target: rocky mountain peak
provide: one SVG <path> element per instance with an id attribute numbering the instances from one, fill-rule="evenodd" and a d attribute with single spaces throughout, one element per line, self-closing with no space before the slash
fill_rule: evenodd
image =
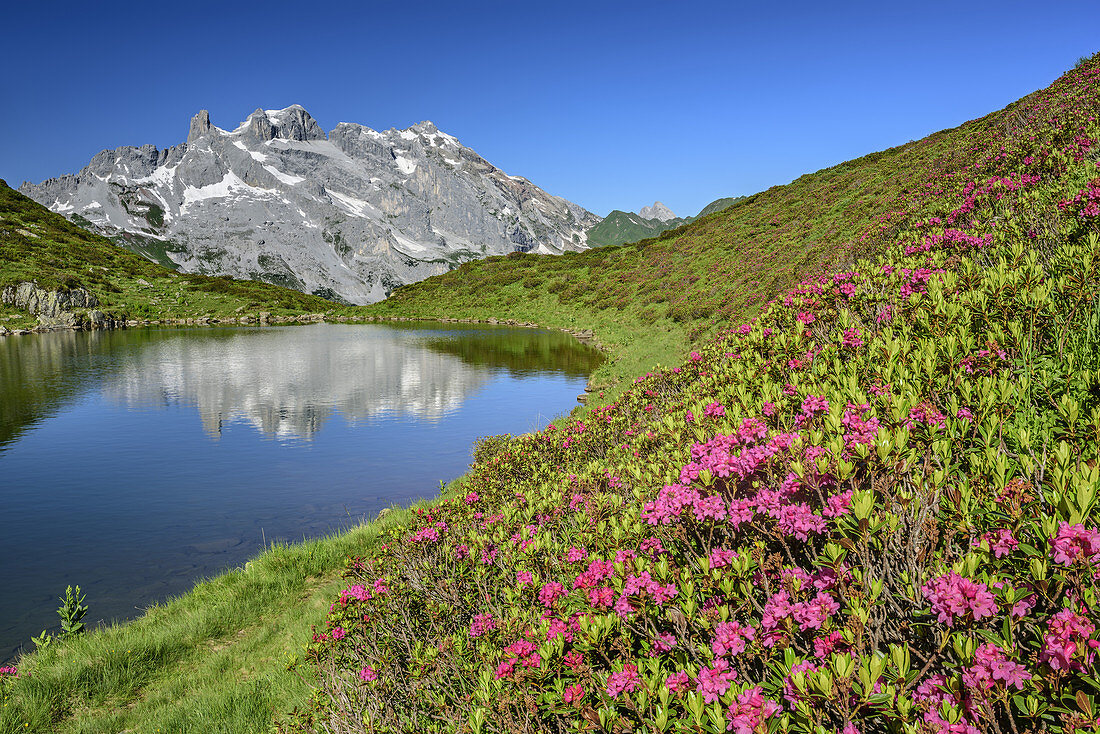
<path id="1" fill-rule="evenodd" d="M 397 286 L 444 272 L 468 260 L 518 251 L 554 254 L 585 249 L 587 230 L 601 219 L 570 201 L 555 197 L 524 179 L 507 175 L 427 120 L 404 130 L 376 131 L 362 125 L 341 123 L 328 136 L 302 106 L 294 105 L 281 109 L 258 109 L 233 130 L 216 128 L 205 109 L 193 117 L 187 143 L 160 150 L 153 146 L 125 147 L 99 153 L 79 174 L 21 186 L 23 192 L 42 203 L 150 257 L 174 262 L 184 272 L 199 271 L 274 282 L 347 302 L 364 303 L 380 300 Z"/>
<path id="2" fill-rule="evenodd" d="M 642 218 L 649 219 L 655 219 L 663 222 L 676 218 L 676 216 L 666 205 L 656 200 L 653 205 L 641 208 L 638 213 Z"/>
<path id="3" fill-rule="evenodd" d="M 200 137 L 208 133 L 212 128 L 208 111 L 204 109 L 200 111 L 192 117 L 187 142 L 189 143 L 193 142 Z"/>
<path id="4" fill-rule="evenodd" d="M 276 137 L 295 141 L 322 140 L 327 139 L 325 132 L 312 116 L 300 105 L 295 104 L 281 110 L 269 110 L 264 113 L 274 123 Z"/>
<path id="5" fill-rule="evenodd" d="M 243 134 L 262 142 L 277 138 L 297 141 L 326 140 L 327 136 L 322 128 L 302 106 L 296 104 L 280 110 L 266 110 L 259 108 L 251 113 L 243 125 Z"/>

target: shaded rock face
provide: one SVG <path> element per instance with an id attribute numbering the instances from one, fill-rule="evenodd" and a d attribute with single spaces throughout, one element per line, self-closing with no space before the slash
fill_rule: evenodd
<path id="1" fill-rule="evenodd" d="M 75 308 L 93 308 L 99 305 L 98 299 L 82 287 L 68 290 L 48 291 L 30 282 L 24 282 L 17 285 L 5 287 L 0 293 L 0 299 L 3 303 L 24 309 L 33 315 L 49 318 L 54 318 Z"/>
<path id="2" fill-rule="evenodd" d="M 17 285 L 5 287 L 0 293 L 0 302 L 23 309 L 36 316 L 42 326 L 78 328 L 85 326 L 92 328 L 110 328 L 114 325 L 112 319 L 105 313 L 95 309 L 100 304 L 96 297 L 83 288 L 52 291 L 40 288 L 33 282 L 24 282 Z M 91 309 L 86 314 L 73 309 Z"/>
<path id="3" fill-rule="evenodd" d="M 343 122 L 327 134 L 302 106 L 295 105 L 281 110 L 257 110 L 231 132 L 215 127 L 205 110 L 192 117 L 186 143 L 161 150 L 151 145 L 99 152 L 79 174 L 61 176 L 36 185 L 24 182 L 19 191 L 53 210 L 141 252 L 162 254 L 185 271 L 257 279 L 353 303 L 380 301 L 396 286 L 445 272 L 468 260 L 517 251 L 557 254 L 586 248 L 586 231 L 601 219 L 575 204 L 546 193 L 522 177 L 509 176 L 429 122 L 382 132 Z"/>

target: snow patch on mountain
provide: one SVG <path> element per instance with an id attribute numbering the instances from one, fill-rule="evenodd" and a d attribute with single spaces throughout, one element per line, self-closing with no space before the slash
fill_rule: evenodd
<path id="1" fill-rule="evenodd" d="M 586 232 L 601 219 L 576 204 L 544 192 L 524 177 L 506 174 L 427 120 L 403 130 L 376 131 L 357 123 L 340 123 L 327 134 L 300 104 L 276 110 L 258 109 L 230 131 L 214 126 L 205 110 L 192 117 L 186 142 L 163 150 L 150 145 L 101 151 L 77 174 L 60 176 L 36 185 L 25 182 L 19 190 L 53 210 L 79 220 L 119 242 L 142 236 L 167 242 L 166 253 L 182 270 L 265 280 L 358 303 L 380 300 L 396 286 L 444 272 L 467 260 L 517 251 L 555 254 L 586 249 Z"/>

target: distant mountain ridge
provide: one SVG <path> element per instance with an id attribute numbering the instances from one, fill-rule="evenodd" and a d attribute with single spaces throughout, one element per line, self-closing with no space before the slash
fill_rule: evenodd
<path id="1" fill-rule="evenodd" d="M 659 202 L 655 202 L 653 206 L 643 208 L 637 213 L 614 210 L 587 232 L 587 243 L 593 247 L 625 244 L 658 236 L 663 232 L 677 228 L 732 205 L 746 197 L 726 197 L 710 203 L 695 217 L 675 217 L 670 209 Z M 651 214 L 659 214 L 668 218 L 645 217 L 646 213 Z"/>
<path id="2" fill-rule="evenodd" d="M 665 205 L 661 202 L 655 201 L 653 205 L 641 208 L 638 213 L 643 219 L 655 219 L 663 222 L 676 219 L 676 215 Z"/>
<path id="3" fill-rule="evenodd" d="M 367 303 L 382 299 L 396 286 L 444 272 L 466 261 L 517 251 L 555 254 L 586 249 L 586 231 L 601 219 L 576 204 L 548 194 L 524 178 L 506 174 L 430 122 L 379 132 L 359 124 L 340 123 L 327 134 L 303 107 L 295 105 L 279 110 L 257 110 L 232 131 L 214 127 L 205 109 L 192 118 L 186 143 L 161 150 L 151 145 L 104 150 L 76 175 L 65 175 L 37 184 L 24 183 L 19 190 L 39 203 L 151 259 L 180 270 L 260 280 L 350 303 Z"/>

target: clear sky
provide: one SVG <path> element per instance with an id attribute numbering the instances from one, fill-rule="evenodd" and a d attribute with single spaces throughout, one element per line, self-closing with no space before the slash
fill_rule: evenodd
<path id="1" fill-rule="evenodd" d="M 0 44 L 6 70 L 0 77 L 0 176 L 12 186 L 78 170 L 100 149 L 149 143 L 164 147 L 185 141 L 190 116 L 205 107 L 218 127 L 233 128 L 254 109 L 302 104 L 327 131 L 343 120 L 385 130 L 429 119 L 502 169 L 603 215 L 614 208 L 636 210 L 658 198 L 679 214 L 693 214 L 715 198 L 754 192 L 850 158 L 915 139 L 987 113 L 1049 83 L 1081 57 L 1100 50 L 1100 2 L 1093 0 L 910 2 L 757 2 L 645 1 L 373 2 L 118 2 L 9 3 L 3 11 Z"/>

